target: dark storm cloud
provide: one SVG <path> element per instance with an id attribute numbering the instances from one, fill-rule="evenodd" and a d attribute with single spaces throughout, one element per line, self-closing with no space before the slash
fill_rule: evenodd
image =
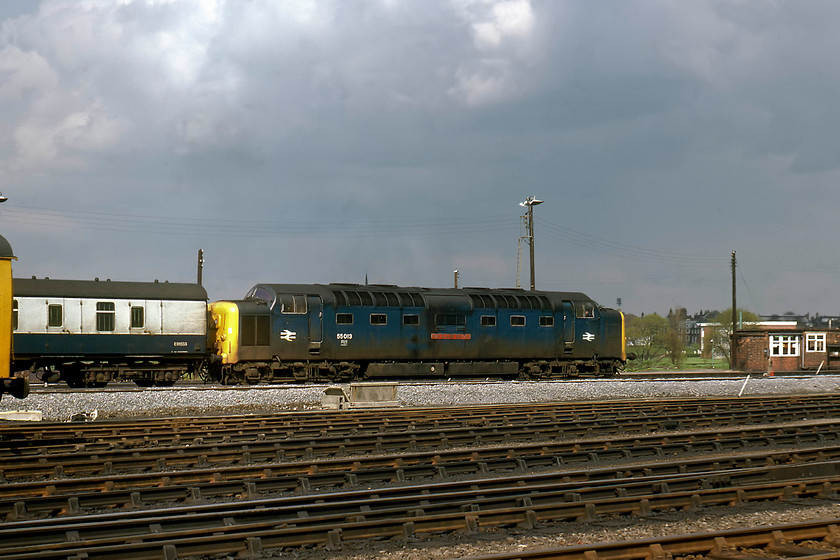
<path id="1" fill-rule="evenodd" d="M 825 261 L 836 235 L 839 111 L 834 107 L 840 74 L 832 62 L 840 7 L 832 2 L 561 2 L 531 0 L 341 1 L 42 1 L 0 10 L 0 190 L 11 197 L 0 217 L 20 260 L 17 271 L 52 276 L 192 279 L 196 248 L 204 247 L 208 263 L 205 278 L 212 297 L 237 296 L 256 281 L 371 281 L 448 286 L 456 267 L 467 285 L 511 285 L 515 282 L 520 201 L 531 194 L 547 201 L 537 211 L 538 286 L 582 290 L 610 305 L 620 296 L 630 312 L 663 311 L 680 304 L 692 310 L 728 306 L 729 253 L 737 248 L 757 312 L 799 311 L 840 312 L 824 289 L 809 291 L 789 282 L 795 270 L 823 288 L 838 279 L 838 264 Z M 782 259 L 789 270 L 766 268 Z"/>

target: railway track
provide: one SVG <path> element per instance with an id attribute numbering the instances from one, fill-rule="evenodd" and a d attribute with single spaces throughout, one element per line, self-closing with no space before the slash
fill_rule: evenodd
<path id="1" fill-rule="evenodd" d="M 750 558 L 796 558 L 802 560 L 832 560 L 840 557 L 840 519 L 828 519 L 809 522 L 675 536 L 602 544 L 577 546 L 481 556 L 471 556 L 462 560 L 642 560 L 689 557 L 728 560 L 742 560 Z"/>
<path id="2" fill-rule="evenodd" d="M 325 384 L 297 383 L 267 383 L 252 385 L 226 385 L 187 380 L 182 380 L 169 387 L 141 387 L 131 382 L 112 382 L 103 387 L 91 388 L 71 388 L 63 383 L 55 384 L 47 384 L 34 379 L 31 383 L 31 394 L 55 394 L 133 392 L 225 391 L 274 390 L 325 387 Z M 767 377 L 761 373 L 748 373 L 725 370 L 687 370 L 685 371 L 657 371 L 623 372 L 607 379 L 614 382 L 677 381 L 742 380 L 748 377 L 754 378 Z M 503 385 L 511 382 L 490 378 L 475 379 L 460 379 L 458 383 L 464 385 Z M 800 378 L 814 377 L 815 373 L 803 372 L 774 372 L 773 377 Z M 592 382 L 589 378 L 570 379 L 543 380 L 539 382 L 563 384 Z M 401 386 L 420 386 L 437 385 L 440 381 L 400 381 Z M 831 377 L 839 374 L 823 372 L 820 377 Z"/>
<path id="3" fill-rule="evenodd" d="M 555 403 L 454 408 L 281 414 L 269 416 L 25 426 L 1 426 L 0 443 L 4 482 L 0 487 L 0 558 L 123 558 L 127 541 L 135 558 L 172 558 L 226 554 L 257 558 L 270 549 L 308 547 L 337 549 L 350 542 L 387 538 L 405 542 L 452 531 L 471 533 L 494 527 L 531 527 L 573 520 L 580 522 L 759 501 L 801 499 L 835 501 L 840 487 L 840 420 L 836 414 L 840 398 L 830 395 L 692 401 L 677 399 L 646 403 Z"/>

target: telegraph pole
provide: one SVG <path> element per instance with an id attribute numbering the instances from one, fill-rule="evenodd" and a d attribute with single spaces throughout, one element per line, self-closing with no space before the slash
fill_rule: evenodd
<path id="1" fill-rule="evenodd" d="M 731 257 L 732 292 L 732 321 L 730 347 L 731 362 L 731 366 L 733 369 L 736 367 L 737 349 L 736 328 L 737 312 L 736 287 L 736 252 L 733 250 Z"/>
<path id="2" fill-rule="evenodd" d="M 534 231 L 533 210 L 533 206 L 540 204 L 544 201 L 534 199 L 536 198 L 532 196 L 527 198 L 524 202 L 518 203 L 522 206 L 527 208 L 528 241 L 530 254 L 530 289 L 535 291 L 535 282 Z"/>

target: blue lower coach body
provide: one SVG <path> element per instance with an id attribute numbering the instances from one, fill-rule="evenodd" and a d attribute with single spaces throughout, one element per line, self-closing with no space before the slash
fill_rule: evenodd
<path id="1" fill-rule="evenodd" d="M 28 370 L 36 372 L 46 381 L 65 380 L 71 387 L 100 386 L 110 381 L 132 381 L 142 386 L 169 386 L 184 375 L 199 372 L 206 355 L 206 339 L 204 335 L 138 334 L 104 334 L 16 333 L 14 337 L 13 360 L 15 371 Z"/>

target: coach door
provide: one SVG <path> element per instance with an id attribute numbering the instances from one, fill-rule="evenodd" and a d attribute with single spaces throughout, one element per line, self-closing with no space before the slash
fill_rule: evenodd
<path id="1" fill-rule="evenodd" d="M 575 310 L 572 302 L 568 301 L 563 301 L 562 307 L 563 309 L 563 328 L 564 352 L 568 354 L 573 352 L 575 337 Z"/>
<path id="2" fill-rule="evenodd" d="M 323 305 L 320 296 L 307 295 L 309 314 L 309 353 L 312 355 L 319 355 L 323 338 Z"/>

